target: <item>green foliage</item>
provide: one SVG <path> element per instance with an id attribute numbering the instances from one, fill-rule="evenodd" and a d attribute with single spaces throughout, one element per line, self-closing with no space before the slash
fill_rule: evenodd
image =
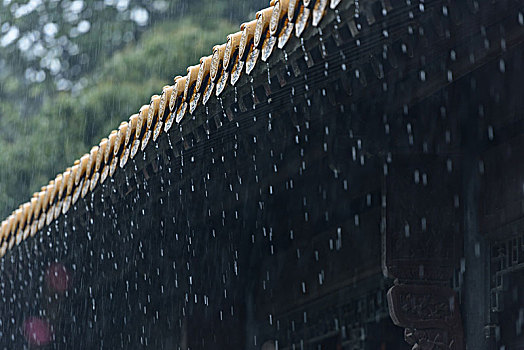
<path id="1" fill-rule="evenodd" d="M 199 26 L 204 30 L 214 30 L 211 23 L 218 18 L 226 18 L 237 23 L 247 18 L 250 13 L 266 4 L 267 0 L 252 0 L 248 2 L 237 0 L 93 0 L 2 0 L 0 4 L 0 80 L 3 71 L 8 70 L 27 84 L 37 83 L 46 85 L 48 89 L 53 89 L 56 85 L 59 90 L 73 90 L 85 73 L 97 68 L 117 50 L 121 49 L 124 45 L 136 42 L 144 31 L 158 23 L 197 15 Z"/>
<path id="2" fill-rule="evenodd" d="M 29 199 L 30 195 L 85 153 L 103 137 L 138 110 L 142 104 L 147 104 L 151 95 L 160 92 L 163 85 L 171 84 L 174 75 L 186 75 L 185 68 L 197 63 L 201 56 L 211 54 L 212 45 L 225 42 L 226 35 L 238 28 L 227 21 L 211 18 L 203 25 L 193 17 L 180 20 L 158 23 L 145 33 L 136 44 L 131 44 L 115 54 L 88 78 L 86 87 L 78 92 L 63 92 L 43 97 L 42 108 L 32 109 L 11 99 L 14 91 L 19 91 L 19 80 L 0 79 L 0 216 L 4 217 L 19 204 Z M 29 88 L 29 94 L 35 94 L 34 88 Z M 204 31 L 203 26 L 214 29 Z"/>

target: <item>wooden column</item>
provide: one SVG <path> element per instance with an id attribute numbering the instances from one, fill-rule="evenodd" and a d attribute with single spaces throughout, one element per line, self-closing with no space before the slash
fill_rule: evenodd
<path id="1" fill-rule="evenodd" d="M 387 293 L 390 316 L 396 325 L 405 328 L 405 340 L 416 349 L 464 349 L 464 341 L 458 296 L 450 286 L 453 271 L 461 245 L 461 224 L 457 192 L 460 184 L 459 171 L 456 160 L 445 155 L 410 154 L 393 156 L 391 163 L 387 164 L 387 173 L 384 184 L 385 198 L 383 216 L 383 268 L 386 275 L 395 279 L 395 284 Z"/>

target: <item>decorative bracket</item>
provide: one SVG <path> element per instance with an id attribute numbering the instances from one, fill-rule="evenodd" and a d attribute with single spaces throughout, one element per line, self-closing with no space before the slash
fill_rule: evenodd
<path id="1" fill-rule="evenodd" d="M 460 212 L 455 204 L 459 176 L 458 171 L 449 171 L 449 159 L 435 155 L 396 155 L 389 167 L 389 173 L 385 178 L 386 205 L 383 212 L 384 225 L 383 230 L 383 268 L 385 275 L 395 279 L 395 284 L 388 292 L 387 296 L 390 315 L 395 325 L 405 328 L 405 340 L 411 345 L 413 350 L 435 350 L 439 349 L 460 350 L 464 349 L 464 341 L 458 296 L 449 286 L 457 254 L 461 247 Z"/>

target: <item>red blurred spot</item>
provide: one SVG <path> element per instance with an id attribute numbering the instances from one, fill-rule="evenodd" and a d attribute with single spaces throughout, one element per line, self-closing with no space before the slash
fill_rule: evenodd
<path id="1" fill-rule="evenodd" d="M 47 285 L 51 290 L 55 292 L 62 293 L 69 289 L 70 285 L 70 277 L 68 272 L 66 268 L 63 264 L 59 263 L 52 263 L 48 268 L 46 272 L 46 277 L 45 275 Z"/>
<path id="2" fill-rule="evenodd" d="M 51 327 L 47 321 L 43 319 L 36 317 L 28 317 L 24 322 L 23 328 L 25 336 L 30 345 L 35 345 L 40 346 L 45 345 L 51 342 L 53 335 Z"/>

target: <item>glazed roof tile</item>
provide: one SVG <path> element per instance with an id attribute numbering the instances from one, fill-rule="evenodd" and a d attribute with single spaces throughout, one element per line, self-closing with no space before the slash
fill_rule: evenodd
<path id="1" fill-rule="evenodd" d="M 180 123 L 200 106 L 205 105 L 213 94 L 217 96 L 236 83 L 241 75 L 245 74 L 249 75 L 260 61 L 266 61 L 276 49 L 283 49 L 292 35 L 300 37 L 308 25 L 318 26 L 327 11 L 336 9 L 343 0 L 272 0 L 269 7 L 257 12 L 254 20 L 241 24 L 239 32 L 228 35 L 226 43 L 214 46 L 211 55 L 200 58 L 199 64 L 187 68 L 186 76 L 175 76 L 173 85 L 164 86 L 160 95 L 153 95 L 148 104 L 142 106 L 137 114 L 131 115 L 127 121 L 123 121 L 117 130 L 111 131 L 108 137 L 103 139 L 82 157 L 33 196 L 28 202 L 23 204 L 0 224 L 0 258 L 21 241 L 35 235 L 40 230 L 67 212 L 72 204 L 104 182 L 108 177 L 112 177 L 117 170 L 126 166 L 128 158 L 134 158 L 138 152 L 144 151 L 150 139 L 156 140 L 162 132 L 169 133 L 173 125 Z"/>

